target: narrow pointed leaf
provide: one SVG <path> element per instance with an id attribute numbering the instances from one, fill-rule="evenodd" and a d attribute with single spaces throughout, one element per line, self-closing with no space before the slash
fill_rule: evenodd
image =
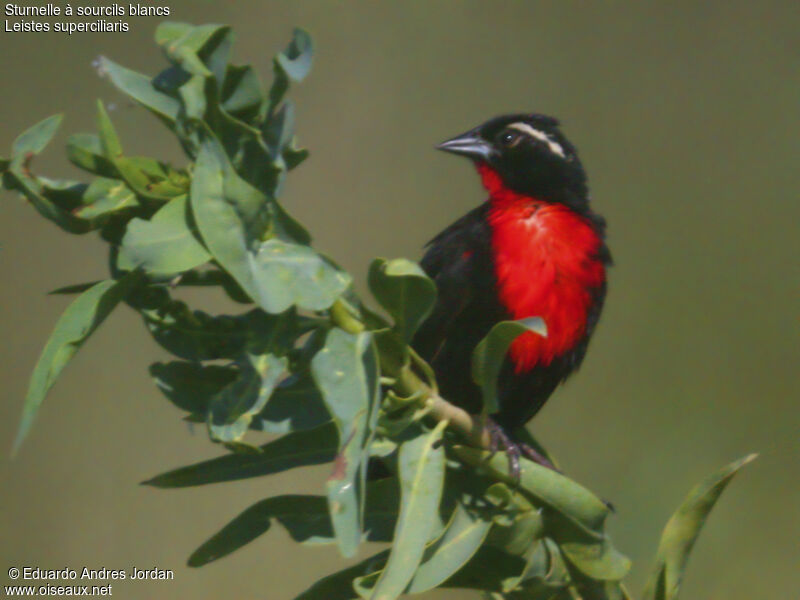
<path id="1" fill-rule="evenodd" d="M 135 194 L 120 180 L 101 177 L 92 181 L 83 194 L 82 201 L 83 205 L 72 211 L 75 216 L 92 221 L 104 220 L 103 218 L 114 213 L 127 210 L 133 210 L 140 206 Z"/>
<path id="2" fill-rule="evenodd" d="M 116 170 L 112 163 L 105 157 L 103 148 L 99 137 L 94 134 L 78 133 L 69 136 L 66 146 L 67 157 L 73 164 L 92 173 L 106 177 L 112 177 L 116 175 Z"/>
<path id="3" fill-rule="evenodd" d="M 370 600 L 393 600 L 401 595 L 411 581 L 422 560 L 427 542 L 430 538 L 437 521 L 444 480 L 444 450 L 439 444 L 447 422 L 441 422 L 431 433 L 421 435 L 402 444 L 399 453 L 399 474 L 402 492 L 401 510 L 389 559 L 374 588 Z"/>
<path id="4" fill-rule="evenodd" d="M 163 47 L 168 57 L 180 65 L 190 73 L 206 76 L 213 74 L 217 80 L 221 84 L 231 48 L 233 35 L 229 26 L 213 24 L 195 26 L 184 23 L 164 22 L 156 30 L 155 38 L 157 43 Z"/>
<path id="5" fill-rule="evenodd" d="M 98 99 L 97 104 L 97 121 L 100 141 L 105 157 L 113 163 L 123 152 L 121 143 L 103 102 Z"/>
<path id="6" fill-rule="evenodd" d="M 118 267 L 126 271 L 140 266 L 145 272 L 157 275 L 169 275 L 193 269 L 209 261 L 211 256 L 201 243 L 195 238 L 190 225 L 189 206 L 185 196 L 181 196 L 165 204 L 149 221 L 136 218 L 128 223 L 118 258 Z"/>
<path id="7" fill-rule="evenodd" d="M 339 436 L 339 449 L 333 469 L 327 483 L 328 501 L 341 553 L 348 557 L 354 555 L 361 538 L 361 501 L 359 497 L 360 489 L 361 461 L 366 459 L 365 453 L 370 405 L 373 401 L 373 386 L 378 374 L 366 370 L 365 355 L 371 346 L 371 336 L 367 333 L 352 335 L 340 329 L 332 329 L 328 334 L 325 345 L 314 357 L 311 364 L 312 375 L 337 428 Z"/>
<path id="8" fill-rule="evenodd" d="M 83 293 L 101 281 L 94 281 L 85 283 L 70 285 L 55 289 L 49 292 L 48 295 L 71 295 Z"/>
<path id="9" fill-rule="evenodd" d="M 555 510 L 589 536 L 598 540 L 602 539 L 604 523 L 610 511 L 608 507 L 590 491 L 559 473 L 525 459 L 521 459 L 521 475 L 518 483 L 509 475 L 506 456 L 499 454 L 492 456 L 490 452 L 457 445 L 454 450 L 459 457 L 469 464 L 486 468 L 495 476 L 511 485 L 517 486 L 534 500 Z"/>
<path id="10" fill-rule="evenodd" d="M 521 335 L 532 335 L 547 336 L 547 331 L 543 320 L 537 316 L 517 321 L 504 321 L 496 324 L 474 350 L 472 358 L 472 375 L 475 382 L 482 390 L 484 412 L 491 415 L 499 411 L 499 405 L 497 395 L 497 380 L 509 348 L 514 341 Z"/>
<path id="11" fill-rule="evenodd" d="M 188 560 L 188 566 L 199 567 L 228 555 L 268 531 L 274 519 L 281 523 L 287 530 L 294 541 L 310 543 L 320 540 L 327 541 L 333 539 L 326 499 L 321 496 L 288 495 L 265 499 L 248 508 L 197 549 Z"/>
<path id="12" fill-rule="evenodd" d="M 415 332 L 431 311 L 436 298 L 436 290 L 435 285 L 415 262 L 404 259 L 396 259 L 392 260 L 376 259 L 370 267 L 368 279 L 370 290 L 383 307 L 388 311 L 394 320 L 396 330 L 406 343 L 410 342 Z"/>
<path id="13" fill-rule="evenodd" d="M 631 561 L 614 547 L 607 537 L 600 541 L 571 541 L 555 538 L 565 557 L 576 569 L 589 578 L 596 581 L 621 581 L 629 572 L 631 565 Z"/>
<path id="14" fill-rule="evenodd" d="M 294 541 L 311 545 L 336 543 L 326 498 L 322 496 L 287 495 L 262 500 L 244 511 L 197 549 L 188 560 L 189 566 L 198 567 L 230 554 L 268 531 L 273 520 L 277 520 L 287 531 Z M 393 480 L 386 479 L 373 482 L 368 487 L 369 503 L 365 512 L 365 519 L 369 532 L 367 539 L 374 542 L 391 541 L 391 533 L 397 519 L 399 498 L 397 486 Z"/>
<path id="15" fill-rule="evenodd" d="M 230 114 L 248 121 L 258 114 L 259 109 L 265 98 L 258 76 L 254 68 L 249 65 L 242 66 L 228 65 L 224 83 L 221 94 L 223 109 Z"/>
<path id="16" fill-rule="evenodd" d="M 667 523 L 661 537 L 654 569 L 643 594 L 644 600 L 673 600 L 677 597 L 690 553 L 710 512 L 726 487 L 741 468 L 756 458 L 757 454 L 751 454 L 726 466 L 705 479 L 693 489 Z"/>
<path id="17" fill-rule="evenodd" d="M 308 247 L 273 239 L 261 242 L 269 222 L 271 210 L 266 197 L 235 174 L 217 144 L 209 137 L 203 142 L 192 182 L 191 197 L 193 213 L 202 236 L 210 252 L 252 298 L 267 312 L 279 313 L 294 305 L 311 310 L 327 309 L 350 284 L 350 278 Z"/>
<path id="18" fill-rule="evenodd" d="M 159 91 L 153 86 L 151 78 L 126 68 L 104 57 L 99 58 L 101 69 L 109 78 L 115 87 L 168 123 L 173 123 L 177 117 L 179 109 L 179 103 L 173 98 Z"/>
<path id="19" fill-rule="evenodd" d="M 351 567 L 325 577 L 315 583 L 308 589 L 296 596 L 294 600 L 358 600 L 359 596 L 353 589 L 353 580 L 382 567 L 385 563 L 389 551 L 383 551 Z"/>
<path id="20" fill-rule="evenodd" d="M 44 149 L 55 133 L 61 121 L 61 115 L 55 115 L 44 120 L 31 127 L 20 135 L 13 143 L 11 160 L 6 161 L 2 178 L 2 184 L 5 189 L 17 191 L 27 199 L 41 215 L 50 220 L 66 231 L 77 234 L 84 233 L 92 229 L 92 223 L 74 215 L 51 199 L 44 184 L 45 180 L 36 177 L 31 170 L 31 160 Z"/>
<path id="21" fill-rule="evenodd" d="M 25 160 L 28 155 L 36 155 L 42 152 L 55 134 L 59 127 L 62 120 L 63 115 L 58 114 L 47 118 L 34 125 L 18 136 L 12 144 L 12 162 Z"/>
<path id="22" fill-rule="evenodd" d="M 196 163 L 190 194 L 193 213 L 199 230 L 211 254 L 239 283 L 245 291 L 256 297 L 256 288 L 249 264 L 250 256 L 267 229 L 269 220 L 266 197 L 257 190 L 238 180 L 224 157 L 224 153 L 215 140 L 208 138 L 203 141 Z"/>
<path id="23" fill-rule="evenodd" d="M 272 442 L 261 446 L 259 454 L 230 454 L 170 471 L 147 480 L 142 484 L 162 488 L 171 488 L 186 487 L 244 479 L 277 473 L 298 467 L 328 463 L 334 459 L 338 445 L 337 429 L 332 422 L 315 429 L 288 434 Z"/>
<path id="24" fill-rule="evenodd" d="M 47 393 L 69 361 L 94 331 L 112 311 L 134 283 L 138 280 L 138 272 L 118 281 L 110 280 L 99 282 L 83 293 L 69 305 L 58 321 L 38 360 L 31 377 L 21 420 L 13 449 L 15 453 L 27 435 L 35 417 Z"/>
<path id="25" fill-rule="evenodd" d="M 266 405 L 281 376 L 286 372 L 288 361 L 285 357 L 277 357 L 271 353 L 258 356 L 249 356 L 241 362 L 242 366 L 241 375 L 211 400 L 208 415 L 208 430 L 213 441 L 235 442 L 240 440 L 247 431 L 253 419 Z"/>
<path id="26" fill-rule="evenodd" d="M 468 562 L 483 543 L 492 525 L 492 521 L 481 518 L 479 514 L 469 511 L 459 504 L 444 533 L 436 543 L 426 548 L 422 561 L 405 593 L 421 593 L 439 586 L 457 572 Z"/>
<path id="27" fill-rule="evenodd" d="M 237 371 L 233 368 L 220 365 L 202 365 L 196 362 L 173 361 L 168 363 L 154 363 L 149 370 L 157 386 L 168 399 L 179 408 L 193 414 L 205 417 L 212 399 L 216 395 L 224 388 L 236 379 Z"/>
<path id="28" fill-rule="evenodd" d="M 281 67 L 292 80 L 299 82 L 303 80 L 307 75 L 311 68 L 313 56 L 313 44 L 310 35 L 304 29 L 296 28 L 293 33 L 293 38 L 285 50 L 277 55 L 276 60 Z"/>
<path id="29" fill-rule="evenodd" d="M 248 338 L 245 326 L 246 322 L 235 317 L 227 316 L 213 316 L 201 311 L 192 311 L 183 302 L 167 300 L 165 304 L 140 311 L 149 332 L 160 345 L 176 356 L 189 360 L 236 359 L 245 349 Z"/>
<path id="30" fill-rule="evenodd" d="M 503 588 L 503 583 L 508 579 L 524 571 L 526 564 L 525 560 L 521 557 L 508 554 L 497 548 L 485 544 L 480 548 L 469 562 L 455 574 L 442 584 L 443 588 L 462 588 L 482 590 L 496 592 L 501 592 Z"/>
<path id="31" fill-rule="evenodd" d="M 309 72 L 312 64 L 313 56 L 313 43 L 308 33 L 300 29 L 295 29 L 292 39 L 286 49 L 273 58 L 274 80 L 269 92 L 269 111 L 271 115 L 287 93 L 290 80 L 301 81 Z"/>
<path id="32" fill-rule="evenodd" d="M 299 376 L 293 375 L 281 383 L 273 393 L 269 401 L 262 411 L 255 415 L 250 428 L 271 433 L 285 433 L 313 428 L 329 421 L 331 417 L 326 408 L 319 391 L 314 384 L 312 379 L 307 375 Z"/>

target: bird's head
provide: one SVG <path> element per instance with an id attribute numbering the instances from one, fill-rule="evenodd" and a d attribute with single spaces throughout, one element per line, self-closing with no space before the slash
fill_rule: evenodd
<path id="1" fill-rule="evenodd" d="M 552 201 L 586 202 L 586 176 L 575 148 L 560 131 L 558 121 L 551 117 L 539 114 L 516 114 L 496 117 L 477 127 L 438 145 L 437 149 L 471 158 L 478 166 L 488 187 L 487 177 L 515 193 Z"/>

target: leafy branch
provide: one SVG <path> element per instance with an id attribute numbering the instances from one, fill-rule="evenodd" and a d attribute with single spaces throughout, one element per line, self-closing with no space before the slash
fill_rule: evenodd
<path id="1" fill-rule="evenodd" d="M 507 348 L 521 332 L 547 333 L 541 318 L 498 324 L 475 350 L 472 377 L 483 388 L 483 415 L 472 416 L 439 395 L 432 369 L 408 346 L 416 330 L 430 313 L 436 296 L 435 285 L 416 264 L 406 259 L 375 259 L 368 272 L 369 289 L 383 312 L 377 314 L 353 292 L 351 276 L 311 245 L 311 235 L 277 202 L 286 176 L 309 155 L 295 144 L 293 105 L 286 97 L 291 84 L 305 79 L 312 64 L 312 42 L 307 33 L 296 29 L 289 45 L 273 59 L 273 83 L 265 91 L 252 66 L 229 63 L 233 34 L 227 26 L 162 23 L 155 36 L 170 64 L 153 78 L 101 58 L 101 71 L 113 85 L 155 116 L 175 135 L 188 161 L 179 168 L 153 158 L 127 155 L 103 101 L 97 103 L 97 134 L 73 134 L 66 142 L 71 163 L 95 177 L 88 183 L 45 178 L 34 174 L 32 162 L 54 136 L 62 117 L 53 115 L 18 136 L 7 159 L 0 159 L 3 188 L 20 193 L 43 216 L 73 235 L 97 231 L 108 247 L 108 278 L 55 290 L 60 294 L 79 294 L 59 320 L 33 371 L 14 450 L 23 442 L 46 395 L 67 363 L 111 312 L 123 303 L 139 314 L 152 339 L 175 358 L 149 367 L 156 386 L 191 421 L 206 423 L 210 440 L 226 449 L 219 457 L 163 473 L 144 483 L 159 488 L 187 487 L 259 477 L 308 465 L 331 464 L 323 495 L 267 497 L 243 512 L 191 554 L 189 564 L 196 567 L 224 557 L 266 532 L 277 520 L 298 543 L 336 544 L 345 557 L 353 557 L 364 540 L 389 543 L 386 551 L 315 583 L 297 599 L 391 599 L 440 587 L 470 588 L 496 598 L 539 600 L 575 598 L 618 600 L 630 597 L 622 584 L 631 562 L 615 549 L 605 526 L 610 508 L 590 491 L 561 474 L 523 459 L 520 480 L 510 477 L 504 456 L 491 455 L 483 417 L 497 410 L 496 382 Z M 711 508 L 730 479 L 752 456 L 718 471 L 693 491 L 666 526 L 653 575 L 642 598 L 649 600 L 675 599 L 690 550 Z M 219 288 L 231 299 L 231 314 L 209 314 L 192 308 L 179 298 L 185 287 Z M 258 440 L 263 433 L 280 435 L 271 441 Z"/>

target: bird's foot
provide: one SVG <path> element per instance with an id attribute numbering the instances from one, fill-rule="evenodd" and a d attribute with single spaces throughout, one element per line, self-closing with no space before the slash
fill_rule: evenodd
<path id="1" fill-rule="evenodd" d="M 486 424 L 490 437 L 490 445 L 489 449 L 492 455 L 496 454 L 498 450 L 502 450 L 507 456 L 510 475 L 518 484 L 521 476 L 520 457 L 524 457 L 537 464 L 561 474 L 561 470 L 554 466 L 552 462 L 540 452 L 528 444 L 514 441 L 497 422 L 489 418 Z M 616 512 L 614 505 L 606 500 L 602 500 L 611 512 Z"/>
<path id="2" fill-rule="evenodd" d="M 547 468 L 559 473 L 561 472 L 549 459 L 534 448 L 527 444 L 523 443 L 519 443 L 518 446 L 523 456 L 536 463 Z"/>
<path id="3" fill-rule="evenodd" d="M 509 473 L 514 480 L 518 482 L 520 479 L 520 458 L 522 451 L 519 445 L 513 441 L 497 423 L 491 419 L 487 419 L 486 426 L 489 432 L 490 440 L 490 451 L 493 456 L 499 449 L 505 453 L 508 460 Z"/>
<path id="4" fill-rule="evenodd" d="M 505 431 L 501 426 L 491 419 L 487 419 L 487 426 L 490 437 L 490 452 L 494 455 L 498 450 L 502 450 L 506 455 L 508 459 L 509 473 L 518 482 L 520 478 L 520 457 L 523 456 L 535 463 L 560 473 L 560 470 L 556 468 L 550 460 L 534 448 L 527 444 L 514 441 Z"/>

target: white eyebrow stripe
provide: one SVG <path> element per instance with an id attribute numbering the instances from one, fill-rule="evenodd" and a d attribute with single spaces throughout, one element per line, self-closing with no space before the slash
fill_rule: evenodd
<path id="1" fill-rule="evenodd" d="M 509 125 L 508 127 L 522 132 L 530 136 L 545 142 L 548 146 L 551 152 L 565 158 L 565 153 L 561 145 L 554 141 L 545 133 L 534 128 L 528 124 L 523 122 L 517 122 Z"/>

